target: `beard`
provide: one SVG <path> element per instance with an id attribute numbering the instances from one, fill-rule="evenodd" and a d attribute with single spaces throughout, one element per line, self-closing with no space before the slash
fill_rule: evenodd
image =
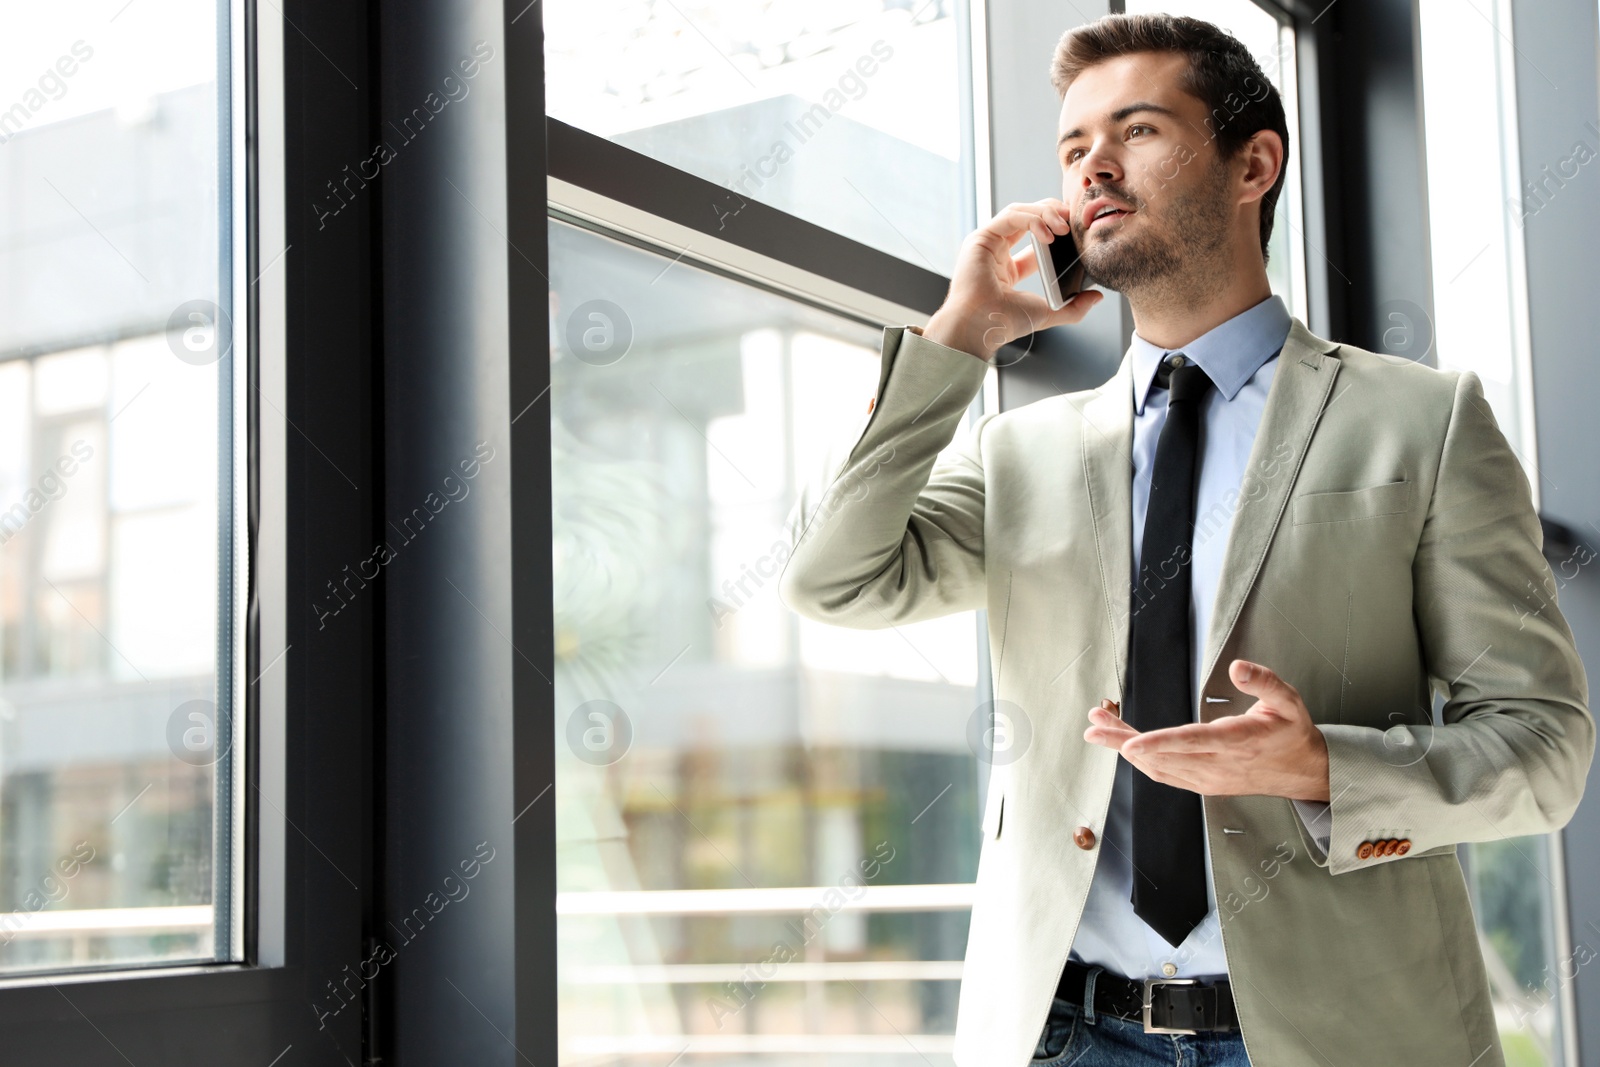
<path id="1" fill-rule="evenodd" d="M 1145 289 L 1182 291 L 1206 284 L 1196 275 L 1226 268 L 1216 260 L 1225 254 L 1233 209 L 1227 202 L 1228 168 L 1214 159 L 1202 183 L 1183 191 L 1165 203 L 1161 215 L 1148 218 L 1136 233 L 1114 233 L 1103 239 L 1085 232 L 1077 235 L 1089 283 L 1126 294 Z M 1137 213 L 1145 214 L 1147 206 L 1107 185 L 1104 194 L 1132 205 Z"/>

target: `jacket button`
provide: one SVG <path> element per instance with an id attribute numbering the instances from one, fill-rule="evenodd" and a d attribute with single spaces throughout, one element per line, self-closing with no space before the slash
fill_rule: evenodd
<path id="1" fill-rule="evenodd" d="M 1096 841 L 1096 837 L 1092 829 L 1086 826 L 1079 826 L 1074 833 L 1074 841 L 1080 849 L 1089 850 L 1094 848 Z"/>
<path id="2" fill-rule="evenodd" d="M 1364 841 L 1359 846 L 1356 853 L 1358 859 L 1365 860 L 1372 856 L 1374 849 L 1373 843 L 1369 841 Z"/>
<path id="3" fill-rule="evenodd" d="M 875 397 L 869 399 L 867 407 L 867 412 L 871 413 L 875 405 Z"/>
<path id="4" fill-rule="evenodd" d="M 1385 847 L 1384 854 L 1388 856 L 1396 854 L 1400 843 L 1399 839 L 1391 839 L 1386 842 Z"/>
<path id="5" fill-rule="evenodd" d="M 1411 849 L 1411 843 L 1409 839 L 1401 839 L 1398 844 L 1395 850 L 1395 855 L 1405 855 Z"/>

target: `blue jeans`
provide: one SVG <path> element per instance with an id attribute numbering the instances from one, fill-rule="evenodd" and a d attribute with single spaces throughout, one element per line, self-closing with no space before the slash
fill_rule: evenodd
<path id="1" fill-rule="evenodd" d="M 1056 996 L 1031 1062 L 1049 1067 L 1251 1067 L 1239 1031 L 1201 1031 L 1194 1034 L 1145 1033 L 1141 1022 L 1094 1012 L 1092 994 L 1084 1007 Z M 1097 967 L 1086 983 L 1091 986 L 1100 971 Z"/>

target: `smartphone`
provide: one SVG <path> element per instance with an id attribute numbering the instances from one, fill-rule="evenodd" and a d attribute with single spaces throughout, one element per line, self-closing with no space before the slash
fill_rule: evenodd
<path id="1" fill-rule="evenodd" d="M 1041 243 L 1036 234 L 1030 231 L 1029 235 L 1049 306 L 1053 311 L 1064 307 L 1065 302 L 1084 288 L 1086 271 L 1073 235 L 1070 231 L 1064 235 L 1058 235 L 1047 245 Z"/>

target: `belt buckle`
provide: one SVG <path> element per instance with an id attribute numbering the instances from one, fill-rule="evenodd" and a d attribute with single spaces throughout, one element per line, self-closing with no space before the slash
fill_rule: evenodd
<path id="1" fill-rule="evenodd" d="M 1143 982 L 1142 1011 L 1143 1028 L 1145 1033 L 1196 1034 L 1197 1030 L 1185 1028 L 1169 1028 L 1153 1026 L 1151 1021 L 1152 1001 L 1152 987 L 1159 985 L 1192 985 L 1197 986 L 1203 984 L 1197 979 L 1190 978 L 1178 979 L 1157 979 L 1145 978 Z"/>

